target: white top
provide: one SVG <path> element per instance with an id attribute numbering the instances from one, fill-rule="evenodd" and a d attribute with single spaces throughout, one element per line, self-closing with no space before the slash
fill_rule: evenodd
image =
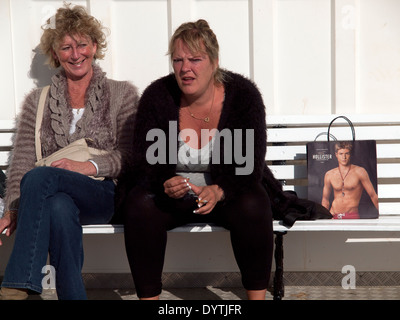
<path id="1" fill-rule="evenodd" d="M 194 184 L 199 186 L 203 186 L 212 184 L 209 167 L 211 156 L 214 139 L 214 137 L 204 146 L 200 149 L 196 149 L 191 147 L 187 144 L 179 137 L 178 155 L 178 159 L 176 168 L 178 176 L 179 174 L 186 178 L 190 178 L 190 182 Z"/>
<path id="2" fill-rule="evenodd" d="M 76 123 L 81 119 L 83 114 L 84 108 L 72 108 L 73 118 L 72 120 L 69 134 L 71 135 L 75 132 L 76 128 Z"/>
<path id="3" fill-rule="evenodd" d="M 72 108 L 73 117 L 69 133 L 71 135 L 75 132 L 77 123 L 82 117 L 85 108 L 84 107 L 82 108 Z M 88 160 L 96 167 L 96 171 L 98 172 L 98 165 L 92 160 Z"/>

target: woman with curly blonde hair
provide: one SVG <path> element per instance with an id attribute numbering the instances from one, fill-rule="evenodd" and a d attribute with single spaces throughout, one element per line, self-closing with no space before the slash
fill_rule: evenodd
<path id="1" fill-rule="evenodd" d="M 96 50 L 94 55 L 94 59 L 103 59 L 105 55 L 104 52 L 107 47 L 105 29 L 99 21 L 92 16 L 88 15 L 85 8 L 81 6 L 76 6 L 73 8 L 67 7 L 58 9 L 56 19 L 50 18 L 47 24 L 41 27 L 44 31 L 40 43 L 41 51 L 48 56 L 50 65 L 55 68 L 59 68 L 60 64 L 57 57 L 54 53 L 66 35 L 74 37 L 79 35 L 90 38 L 90 41 L 96 45 Z"/>
<path id="2" fill-rule="evenodd" d="M 40 132 L 42 153 L 45 158 L 76 140 L 83 139 L 90 141 L 92 147 L 106 151 L 86 161 L 76 161 L 66 158 L 54 161 L 48 166 L 36 167 L 35 136 L 36 115 L 42 88 L 34 89 L 26 98 L 19 119 L 7 180 L 4 215 L 0 220 L 0 234 L 6 229 L 7 237 L 16 230 L 14 247 L 7 265 L 0 292 L 0 299 L 26 299 L 29 292 L 42 293 L 43 271 L 49 254 L 51 266 L 55 269 L 55 283 L 59 299 L 87 299 L 81 273 L 83 262 L 82 235 L 82 224 L 108 224 L 114 213 L 115 182 L 124 170 L 127 159 L 131 158 L 132 126 L 138 100 L 137 88 L 128 82 L 109 80 L 94 60 L 103 58 L 106 45 L 102 24 L 87 13 L 84 7 L 65 5 L 47 22 L 41 40 L 42 51 L 48 56 L 50 65 L 61 70 L 52 78 L 52 82 L 46 95 Z"/>

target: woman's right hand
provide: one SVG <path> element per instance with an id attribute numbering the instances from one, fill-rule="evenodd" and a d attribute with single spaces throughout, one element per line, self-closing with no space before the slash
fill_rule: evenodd
<path id="1" fill-rule="evenodd" d="M 71 171 L 80 173 L 89 176 L 95 176 L 97 173 L 96 167 L 89 161 L 83 161 L 85 162 L 71 160 L 66 158 L 62 158 L 62 159 L 54 161 L 51 163 L 51 167 L 54 167 L 64 169 Z"/>
<path id="2" fill-rule="evenodd" d="M 184 195 L 188 193 L 191 188 L 188 183 L 188 179 L 181 176 L 175 176 L 165 181 L 163 185 L 164 187 L 164 192 L 170 197 L 176 199 L 182 198 Z"/>
<path id="3" fill-rule="evenodd" d="M 1 235 L 6 228 L 7 230 L 5 234 L 7 235 L 5 236 L 9 236 L 15 231 L 17 222 L 17 217 L 16 212 L 6 212 L 2 218 L 0 220 L 0 233 Z M 0 238 L 0 247 L 2 244 L 2 242 Z"/>

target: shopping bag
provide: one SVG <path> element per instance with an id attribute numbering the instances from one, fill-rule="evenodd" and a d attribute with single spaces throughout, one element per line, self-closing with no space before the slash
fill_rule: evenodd
<path id="1" fill-rule="evenodd" d="M 354 127 L 351 121 L 347 117 L 339 116 L 332 120 L 328 127 L 327 136 L 327 141 L 315 141 L 307 143 L 308 196 L 308 199 L 320 203 L 330 211 L 334 219 L 360 219 L 365 218 L 370 219 L 379 217 L 377 182 L 377 167 L 376 144 L 376 140 L 356 140 Z M 348 123 L 352 132 L 352 139 L 345 141 L 338 141 L 330 131 L 333 122 L 340 118 L 345 119 Z M 330 138 L 334 138 L 333 142 Z"/>

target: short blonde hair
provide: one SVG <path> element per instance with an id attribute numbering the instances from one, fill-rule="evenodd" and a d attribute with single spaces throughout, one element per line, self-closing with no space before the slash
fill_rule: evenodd
<path id="1" fill-rule="evenodd" d="M 48 63 L 55 68 L 61 66 L 58 60 L 54 58 L 53 53 L 57 48 L 62 40 L 66 35 L 78 35 L 90 38 L 97 45 L 97 49 L 93 59 L 103 59 L 105 55 L 104 52 L 107 46 L 105 33 L 103 30 L 105 29 L 99 21 L 87 13 L 86 9 L 82 6 L 75 5 L 72 9 L 70 4 L 65 4 L 63 8 L 58 9 L 54 17 L 48 19 L 47 24 L 41 27 L 44 31 L 40 41 L 40 46 L 43 53 L 47 55 L 49 60 Z"/>
<path id="2" fill-rule="evenodd" d="M 344 149 L 348 149 L 351 153 L 353 146 L 354 145 L 350 142 L 346 141 L 343 141 L 335 143 L 335 152 L 336 154 L 339 150 Z"/>
<path id="3" fill-rule="evenodd" d="M 170 40 L 168 53 L 171 59 L 174 53 L 175 49 L 175 44 L 176 40 L 180 39 L 187 45 L 189 49 L 192 53 L 196 53 L 204 51 L 202 45 L 204 45 L 205 50 L 211 62 L 214 63 L 219 59 L 219 45 L 216 36 L 210 27 L 207 21 L 202 19 L 200 19 L 195 22 L 189 22 L 181 24 L 176 30 Z M 216 83 L 223 83 L 224 73 L 218 66 L 214 75 L 214 79 Z"/>

